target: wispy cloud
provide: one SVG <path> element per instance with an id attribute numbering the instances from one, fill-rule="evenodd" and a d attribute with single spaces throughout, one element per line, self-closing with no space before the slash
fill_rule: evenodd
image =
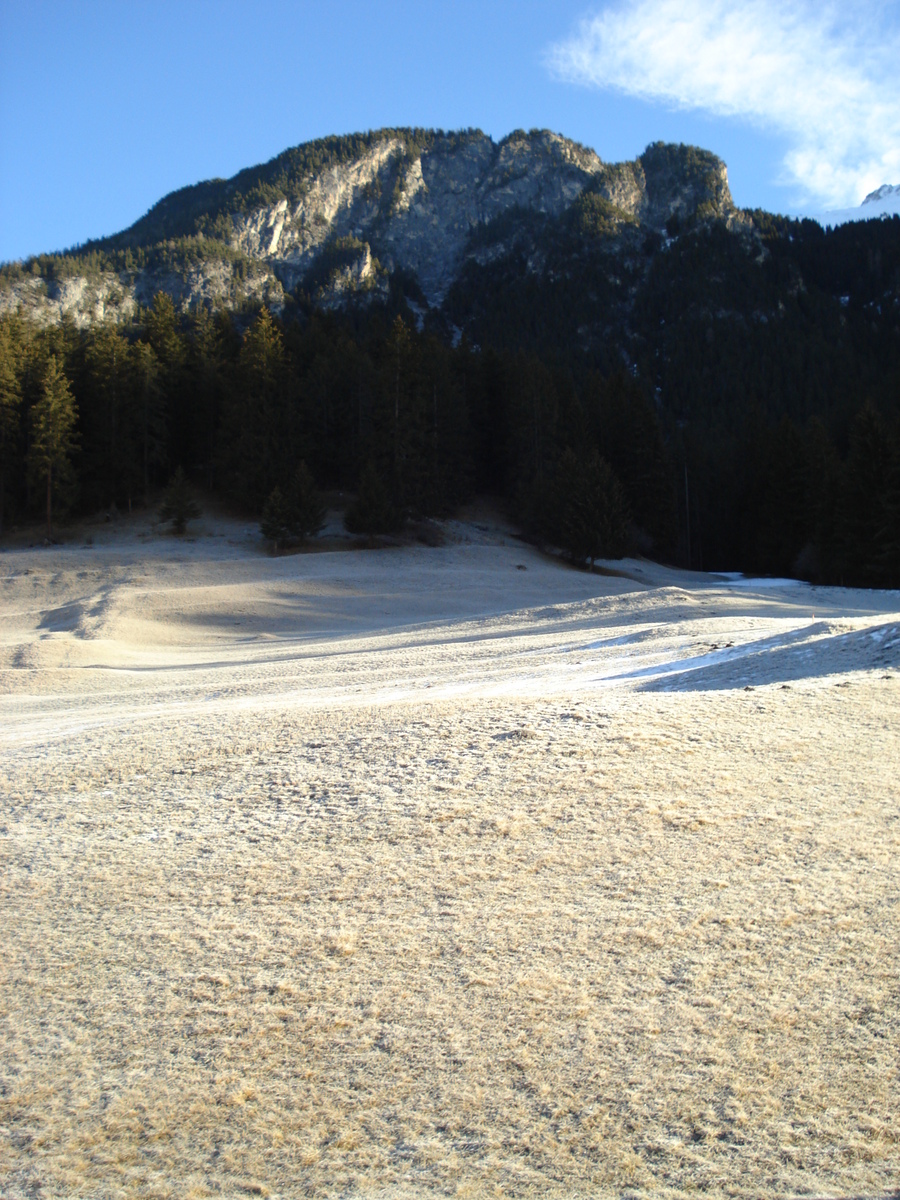
<path id="1" fill-rule="evenodd" d="M 895 1 L 836 7 L 772 0 L 635 0 L 610 6 L 580 22 L 572 36 L 548 49 L 547 62 L 552 72 L 563 80 L 616 90 L 651 101 L 743 119 L 787 137 L 790 148 L 784 159 L 784 181 L 798 185 L 806 201 L 827 208 L 859 203 L 865 193 L 885 182 L 900 182 L 900 7 Z"/>

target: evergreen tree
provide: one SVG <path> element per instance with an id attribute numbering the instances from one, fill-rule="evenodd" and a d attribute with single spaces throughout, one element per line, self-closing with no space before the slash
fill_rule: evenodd
<path id="1" fill-rule="evenodd" d="M 839 522 L 840 560 L 845 582 L 850 585 L 877 586 L 881 583 L 881 565 L 886 548 L 882 537 L 890 525 L 886 510 L 890 464 L 890 449 L 885 424 L 879 413 L 871 403 L 866 403 L 855 416 L 851 429 L 850 450 L 844 473 Z"/>
<path id="2" fill-rule="evenodd" d="M 877 567 L 884 587 L 900 587 L 900 417 L 895 422 L 889 442 L 889 461 L 887 466 L 881 528 L 876 531 L 877 549 Z"/>
<path id="3" fill-rule="evenodd" d="M 163 292 L 157 292 L 145 317 L 145 331 L 146 339 L 153 348 L 163 372 L 177 372 L 183 364 L 185 356 L 185 346 L 179 330 L 179 319 L 171 297 Z"/>
<path id="4" fill-rule="evenodd" d="M 835 578 L 839 547 L 837 537 L 841 471 L 841 463 L 833 442 L 822 419 L 816 418 L 810 422 L 805 434 L 803 471 L 805 516 L 804 523 L 807 533 L 807 542 L 798 559 L 797 569 L 800 576 L 817 582 Z"/>
<path id="5" fill-rule="evenodd" d="M 167 445 L 165 415 L 166 411 L 166 397 L 162 388 L 158 361 L 152 346 L 140 338 L 131 348 L 133 391 L 132 396 L 134 424 L 137 430 L 140 449 L 140 474 L 143 490 L 144 504 L 149 505 L 150 490 L 156 471 L 165 465 L 167 454 Z"/>
<path id="6" fill-rule="evenodd" d="M 78 414 L 74 398 L 62 368 L 55 356 L 51 356 L 48 363 L 40 400 L 31 411 L 31 443 L 28 456 L 30 469 L 34 477 L 44 483 L 46 491 L 47 538 L 52 540 L 52 508 L 54 495 L 72 481 L 71 457 L 78 440 L 75 428 Z"/>
<path id="7" fill-rule="evenodd" d="M 178 535 L 183 535 L 186 530 L 187 522 L 200 516 L 202 511 L 194 498 L 192 490 L 181 466 L 179 466 L 167 486 L 159 513 L 161 521 L 172 523 L 173 532 Z"/>
<path id="8" fill-rule="evenodd" d="M 380 533 L 388 533 L 398 529 L 401 523 L 400 515 L 392 503 L 389 492 L 373 463 L 369 462 L 364 469 L 361 476 L 356 500 L 345 511 L 344 523 L 348 531 L 367 535 L 371 538 Z"/>
<path id="9" fill-rule="evenodd" d="M 0 535 L 3 531 L 7 474 L 7 470 L 13 466 L 19 439 L 20 417 L 23 398 L 19 374 L 20 368 L 17 338 L 10 319 L 1 319 L 0 324 Z"/>
<path id="10" fill-rule="evenodd" d="M 285 469 L 289 447 L 285 445 L 286 401 L 286 367 L 283 339 L 279 327 L 264 306 L 246 334 L 239 353 L 237 391 L 233 394 L 227 420 L 228 452 L 228 468 L 240 497 L 256 509 L 271 491 L 275 481 L 287 474 Z"/>
<path id="11" fill-rule="evenodd" d="M 861 223 L 831 231 L 758 213 L 753 219 L 766 254 L 748 253 L 747 227 L 736 237 L 709 212 L 684 216 L 669 247 L 587 192 L 562 220 L 519 212 L 472 235 L 491 252 L 467 263 L 442 308 L 426 317 L 427 332 L 416 330 L 403 295 L 415 296 L 415 279 L 397 274 L 388 301 L 324 313 L 297 299 L 285 308 L 299 319 L 284 322 L 263 310 L 246 329 L 247 313 L 182 316 L 163 294 L 128 327 L 106 324 L 85 330 L 69 318 L 39 326 L 26 318 L 0 317 L 0 517 L 34 506 L 30 490 L 40 475 L 29 452 L 32 410 L 39 412 L 50 357 L 62 366 L 79 416 L 78 497 L 86 505 L 151 494 L 177 461 L 257 512 L 276 484 L 292 509 L 291 475 L 302 456 L 328 487 L 361 488 L 348 519 L 383 529 L 406 515 L 447 512 L 472 487 L 507 500 L 522 523 L 560 541 L 564 514 L 571 554 L 590 562 L 599 517 L 590 515 L 594 449 L 621 484 L 636 545 L 663 557 L 677 554 L 679 537 L 695 566 L 802 573 L 816 580 L 881 585 L 900 582 L 898 452 L 889 432 L 900 417 L 900 363 L 896 318 L 896 282 L 900 277 L 900 221 Z M 196 211 L 168 242 L 43 258 L 30 266 L 30 279 L 59 280 L 85 271 L 146 269 L 157 276 L 207 262 L 234 264 L 234 279 L 247 267 L 212 238 L 228 235 L 230 207 L 201 219 L 205 238 L 193 237 Z M 268 180 L 226 203 L 243 207 L 282 185 Z M 577 467 L 561 489 L 557 470 L 565 446 L 576 448 Z M 26 278 L 26 267 L 0 267 L 0 283 Z M 457 346 L 448 346 L 449 322 L 467 331 Z M 860 396 L 871 397 L 873 415 L 857 415 Z M 58 505 L 60 476 L 54 471 L 52 505 Z M 362 468 L 370 462 L 383 494 Z"/>
<path id="12" fill-rule="evenodd" d="M 191 463 L 195 462 L 196 427 L 196 407 L 195 398 L 190 389 L 187 369 L 187 341 L 182 332 L 182 321 L 170 296 L 163 292 L 157 292 L 149 309 L 145 311 L 144 337 L 152 349 L 155 357 L 158 391 L 166 402 L 160 415 L 164 424 L 163 437 L 165 448 L 178 447 L 174 458 Z M 159 465 L 164 466 L 167 460 L 166 455 Z"/>
<path id="13" fill-rule="evenodd" d="M 410 331 L 401 317 L 397 315 L 385 346 L 383 387 L 390 416 L 388 424 L 390 431 L 391 481 L 394 506 L 398 506 L 403 503 L 409 470 L 412 408 L 411 395 L 413 365 L 412 358 L 412 340 Z"/>
<path id="14" fill-rule="evenodd" d="M 133 384 L 131 359 L 127 341 L 115 322 L 104 321 L 91 328 L 87 336 L 86 361 L 89 405 L 83 406 L 82 417 L 85 427 L 85 458 L 96 474 L 102 501 L 110 505 L 127 495 L 136 449 L 132 439 L 134 431 L 129 409 Z"/>
<path id="15" fill-rule="evenodd" d="M 568 448 L 561 457 L 557 469 L 555 505 L 558 541 L 574 562 L 588 562 L 592 571 L 596 559 L 601 557 L 620 558 L 625 554 L 628 535 L 628 514 L 621 485 L 609 466 L 595 450 L 581 458 Z"/>
<path id="16" fill-rule="evenodd" d="M 263 509 L 259 527 L 264 537 L 272 543 L 277 554 L 287 545 L 293 535 L 294 523 L 292 517 L 291 505 L 277 486 L 269 494 Z"/>
<path id="17" fill-rule="evenodd" d="M 607 380 L 592 379 L 588 386 L 588 404 L 594 421 L 596 441 L 600 452 L 620 481 L 633 518 L 657 553 L 669 551 L 674 547 L 676 523 L 673 469 L 663 438 L 657 413 L 643 391 L 631 377 L 618 370 Z"/>
<path id="18" fill-rule="evenodd" d="M 313 477 L 305 462 L 301 461 L 292 478 L 288 494 L 290 534 L 302 542 L 318 533 L 325 521 L 325 509 Z"/>
<path id="19" fill-rule="evenodd" d="M 206 485 L 211 491 L 215 486 L 216 480 L 217 438 L 225 394 L 225 375 L 229 344 L 233 339 L 233 331 L 226 313 L 214 318 L 207 308 L 200 306 L 192 316 L 190 345 L 186 370 L 190 392 L 193 397 L 193 438 L 199 461 L 204 464 Z"/>
<path id="20" fill-rule="evenodd" d="M 804 447 L 800 433 L 790 418 L 784 416 L 776 429 L 768 434 L 759 473 L 760 500 L 753 518 L 758 569 L 776 575 L 793 574 L 799 556 L 808 538 L 804 470 Z"/>

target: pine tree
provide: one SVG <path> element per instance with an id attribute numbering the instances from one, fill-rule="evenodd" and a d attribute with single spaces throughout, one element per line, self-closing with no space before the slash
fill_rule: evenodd
<path id="1" fill-rule="evenodd" d="M 229 327 L 226 317 L 215 319 L 205 307 L 199 307 L 192 316 L 190 350 L 188 369 L 190 387 L 194 400 L 195 439 L 200 461 L 204 461 L 206 486 L 211 489 L 215 486 L 216 441 L 224 393 L 224 369 L 226 346 L 226 331 Z"/>
<path id="2" fill-rule="evenodd" d="M 415 409 L 414 398 L 416 366 L 413 337 L 403 319 L 398 316 L 394 321 L 384 346 L 379 393 L 380 435 L 377 453 L 380 460 L 391 464 L 389 479 L 392 504 L 397 507 L 409 502 L 410 472 L 414 456 L 415 426 Z"/>
<path id="3" fill-rule="evenodd" d="M 281 332 L 268 310 L 264 306 L 246 334 L 240 351 L 238 377 L 240 390 L 229 413 L 230 425 L 237 438 L 232 450 L 232 471 L 239 491 L 245 501 L 256 507 L 271 492 L 274 481 L 288 474 L 283 470 L 285 410 L 285 353 Z"/>
<path id="4" fill-rule="evenodd" d="M 171 389 L 177 382 L 177 378 L 184 365 L 186 349 L 178 327 L 179 319 L 172 300 L 166 293 L 158 292 L 154 297 L 150 309 L 146 310 L 145 335 L 155 354 L 161 370 L 166 377 L 167 387 Z"/>
<path id="5" fill-rule="evenodd" d="M 672 548 L 676 540 L 675 488 L 672 465 L 663 439 L 657 412 L 642 390 L 632 378 L 619 371 L 605 381 L 591 380 L 587 394 L 587 403 L 594 421 L 597 446 L 621 483 L 634 521 L 648 536 L 657 552 Z"/>
<path id="6" fill-rule="evenodd" d="M 755 531 L 756 561 L 760 570 L 777 575 L 792 574 L 807 538 L 805 481 L 804 476 L 804 444 L 799 431 L 788 417 L 783 417 L 776 430 L 770 430 L 764 440 L 758 473 L 760 489 L 759 501 L 753 516 Z"/>
<path id="7" fill-rule="evenodd" d="M 162 521 L 172 523 L 173 532 L 178 535 L 183 535 L 186 530 L 187 522 L 200 516 L 202 511 L 194 498 L 192 490 L 181 465 L 176 470 L 166 489 L 159 514 Z"/>
<path id="8" fill-rule="evenodd" d="M 325 516 L 325 509 L 313 477 L 305 462 L 301 461 L 292 478 L 288 494 L 289 513 L 291 534 L 302 542 L 318 533 L 324 524 Z"/>
<path id="9" fill-rule="evenodd" d="M 292 536 L 293 525 L 291 507 L 280 488 L 276 486 L 270 493 L 263 508 L 260 523 L 260 529 L 264 537 L 273 544 L 277 554 L 287 545 Z"/>
<path id="10" fill-rule="evenodd" d="M 164 445 L 177 447 L 176 455 L 193 462 L 192 424 L 195 407 L 194 396 L 189 393 L 186 367 L 187 353 L 186 341 L 180 330 L 181 321 L 170 295 L 159 291 L 154 297 L 150 309 L 146 312 L 144 336 L 152 349 L 155 359 L 158 391 L 165 401 L 161 411 L 161 429 Z"/>
<path id="11" fill-rule="evenodd" d="M 846 583 L 876 587 L 880 582 L 880 561 L 884 552 L 883 534 L 888 527 L 885 511 L 890 463 L 890 448 L 885 424 L 878 410 L 868 401 L 856 414 L 851 429 L 849 457 L 845 466 L 839 520 L 841 551 L 841 565 Z"/>
<path id="12" fill-rule="evenodd" d="M 364 469 L 361 476 L 356 501 L 346 509 L 344 520 L 345 525 L 349 532 L 367 534 L 371 539 L 375 534 L 392 532 L 400 526 L 400 516 L 391 502 L 388 491 L 374 465 L 370 461 Z"/>
<path id="13" fill-rule="evenodd" d="M 149 504 L 151 483 L 156 469 L 164 465 L 166 459 L 165 396 L 160 383 L 159 364 L 152 346 L 139 339 L 131 348 L 132 375 L 133 385 L 132 401 L 133 407 L 132 416 L 140 447 L 141 477 L 145 504 Z"/>
<path id="14" fill-rule="evenodd" d="M 71 455 L 76 446 L 78 439 L 75 429 L 77 418 L 77 408 L 67 380 L 62 368 L 55 356 L 51 356 L 47 365 L 41 398 L 31 411 L 32 438 L 28 457 L 30 469 L 34 477 L 44 482 L 46 489 L 47 537 L 52 540 L 52 508 L 54 493 L 71 480 Z"/>
<path id="15" fill-rule="evenodd" d="M 900 419 L 895 421 L 890 442 L 890 458 L 887 471 L 882 526 L 877 530 L 878 550 L 877 562 L 883 586 L 894 588 L 900 587 Z"/>
<path id="16" fill-rule="evenodd" d="M 804 524 L 808 532 L 808 543 L 799 556 L 798 565 L 800 575 L 815 582 L 835 577 L 839 549 L 837 535 L 841 464 L 832 440 L 821 419 L 815 418 L 809 424 L 805 433 L 803 474 L 804 478 L 805 512 Z"/>
<path id="17" fill-rule="evenodd" d="M 628 534 L 628 513 L 621 485 L 609 466 L 596 451 L 581 459 L 569 448 L 563 453 L 558 466 L 556 484 L 556 504 L 557 536 L 561 545 L 575 563 L 588 562 L 592 571 L 596 559 L 601 557 L 618 558 L 625 554 Z"/>
<path id="18" fill-rule="evenodd" d="M 94 469 L 101 479 L 101 497 L 109 504 L 115 503 L 127 490 L 127 480 L 135 448 L 131 443 L 132 430 L 127 411 L 132 385 L 129 345 L 114 321 L 104 321 L 90 330 L 87 341 L 86 356 L 88 391 L 94 418 L 92 423 Z M 86 411 L 83 416 L 87 426 L 89 418 Z"/>
<path id="19" fill-rule="evenodd" d="M 9 320 L 3 320 L 0 324 L 0 534 L 3 530 L 4 505 L 7 466 L 12 464 L 18 443 L 22 396 L 16 340 Z"/>

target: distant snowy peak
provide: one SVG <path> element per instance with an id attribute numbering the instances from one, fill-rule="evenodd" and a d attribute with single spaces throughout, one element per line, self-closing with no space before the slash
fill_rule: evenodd
<path id="1" fill-rule="evenodd" d="M 824 227 L 840 225 L 849 222 L 877 219 L 888 219 L 896 215 L 900 216 L 900 185 L 885 184 L 866 196 L 858 207 L 840 210 L 832 210 L 813 216 Z"/>
<path id="2" fill-rule="evenodd" d="M 894 185 L 884 184 L 876 190 L 868 194 L 863 201 L 862 205 L 877 203 L 884 200 L 889 197 L 896 197 L 900 196 L 900 185 Z"/>

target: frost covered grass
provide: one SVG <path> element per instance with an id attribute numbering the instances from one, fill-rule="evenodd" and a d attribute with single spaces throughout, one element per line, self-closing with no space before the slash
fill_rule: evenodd
<path id="1" fill-rule="evenodd" d="M 699 580 L 592 578 L 563 571 L 497 536 L 493 545 L 274 560 L 186 553 L 185 562 L 5 555 L 0 877 L 0 1190 L 3 1196 L 409 1195 L 710 1196 L 885 1195 L 895 1188 L 900 1157 L 898 866 L 900 602 L 884 594 L 817 593 L 780 588 L 763 595 Z"/>

